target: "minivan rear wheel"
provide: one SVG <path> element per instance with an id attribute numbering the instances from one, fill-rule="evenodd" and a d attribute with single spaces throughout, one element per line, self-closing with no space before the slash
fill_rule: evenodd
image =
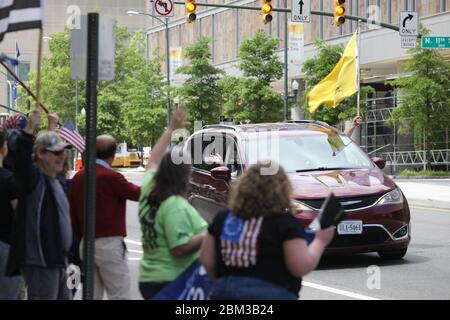
<path id="1" fill-rule="evenodd" d="M 401 248 L 403 249 L 384 251 L 378 251 L 378 255 L 383 259 L 386 260 L 395 260 L 402 259 L 405 255 L 407 251 L 407 248 Z"/>

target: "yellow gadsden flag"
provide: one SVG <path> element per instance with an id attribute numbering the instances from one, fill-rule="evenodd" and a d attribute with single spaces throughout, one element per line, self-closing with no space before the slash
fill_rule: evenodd
<path id="1" fill-rule="evenodd" d="M 311 90 L 308 95 L 309 103 L 309 110 L 312 114 L 319 106 L 323 104 L 330 107 L 336 107 L 340 102 L 354 94 L 358 89 L 357 78 L 358 64 L 357 57 L 358 57 L 356 41 L 356 32 L 352 37 L 347 46 L 342 57 L 332 71 Z"/>

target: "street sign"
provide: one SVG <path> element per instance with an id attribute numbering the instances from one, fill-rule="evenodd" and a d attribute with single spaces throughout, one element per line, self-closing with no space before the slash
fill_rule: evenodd
<path id="1" fill-rule="evenodd" d="M 417 46 L 417 37 L 413 36 L 402 36 L 401 39 L 401 48 L 407 49 L 412 48 L 416 48 Z"/>
<path id="2" fill-rule="evenodd" d="M 174 15 L 174 8 L 173 1 L 171 0 L 156 0 L 154 3 L 153 11 L 153 15 L 155 16 L 162 17 L 173 17 Z"/>
<path id="3" fill-rule="evenodd" d="M 297 22 L 310 23 L 311 19 L 311 0 L 292 0 L 291 21 L 293 22 Z"/>
<path id="4" fill-rule="evenodd" d="M 295 64 L 300 65 L 301 61 L 304 57 L 304 25 L 300 23 L 289 23 L 288 28 L 289 31 L 288 38 L 289 49 L 288 54 L 290 64 Z"/>
<path id="5" fill-rule="evenodd" d="M 418 36 L 419 28 L 418 26 L 419 18 L 418 12 L 412 11 L 402 11 L 401 13 L 400 11 L 399 30 L 400 36 Z"/>
<path id="6" fill-rule="evenodd" d="M 99 39 L 98 62 L 98 80 L 110 80 L 114 79 L 115 73 L 115 21 L 112 17 L 104 16 L 99 16 Z M 80 21 L 80 28 L 75 28 L 71 30 L 71 78 L 75 80 L 86 80 L 87 56 L 87 29 L 88 23 L 86 15 L 82 15 Z"/>
<path id="7" fill-rule="evenodd" d="M 422 48 L 446 49 L 450 49 L 450 37 L 446 36 L 423 36 L 422 39 Z"/>

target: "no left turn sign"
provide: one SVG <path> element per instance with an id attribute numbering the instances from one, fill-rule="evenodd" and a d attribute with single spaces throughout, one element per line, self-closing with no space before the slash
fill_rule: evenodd
<path id="1" fill-rule="evenodd" d="M 174 16 L 174 12 L 173 8 L 174 8 L 172 0 L 156 0 L 154 3 L 154 14 L 155 16 L 164 17 L 170 17 Z"/>

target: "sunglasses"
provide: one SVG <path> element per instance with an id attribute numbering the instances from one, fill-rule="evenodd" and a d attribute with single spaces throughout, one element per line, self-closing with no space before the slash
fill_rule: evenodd
<path id="1" fill-rule="evenodd" d="M 51 153 L 56 156 L 60 156 L 60 155 L 65 153 L 65 149 L 59 151 L 55 151 L 47 150 L 46 151 Z"/>

